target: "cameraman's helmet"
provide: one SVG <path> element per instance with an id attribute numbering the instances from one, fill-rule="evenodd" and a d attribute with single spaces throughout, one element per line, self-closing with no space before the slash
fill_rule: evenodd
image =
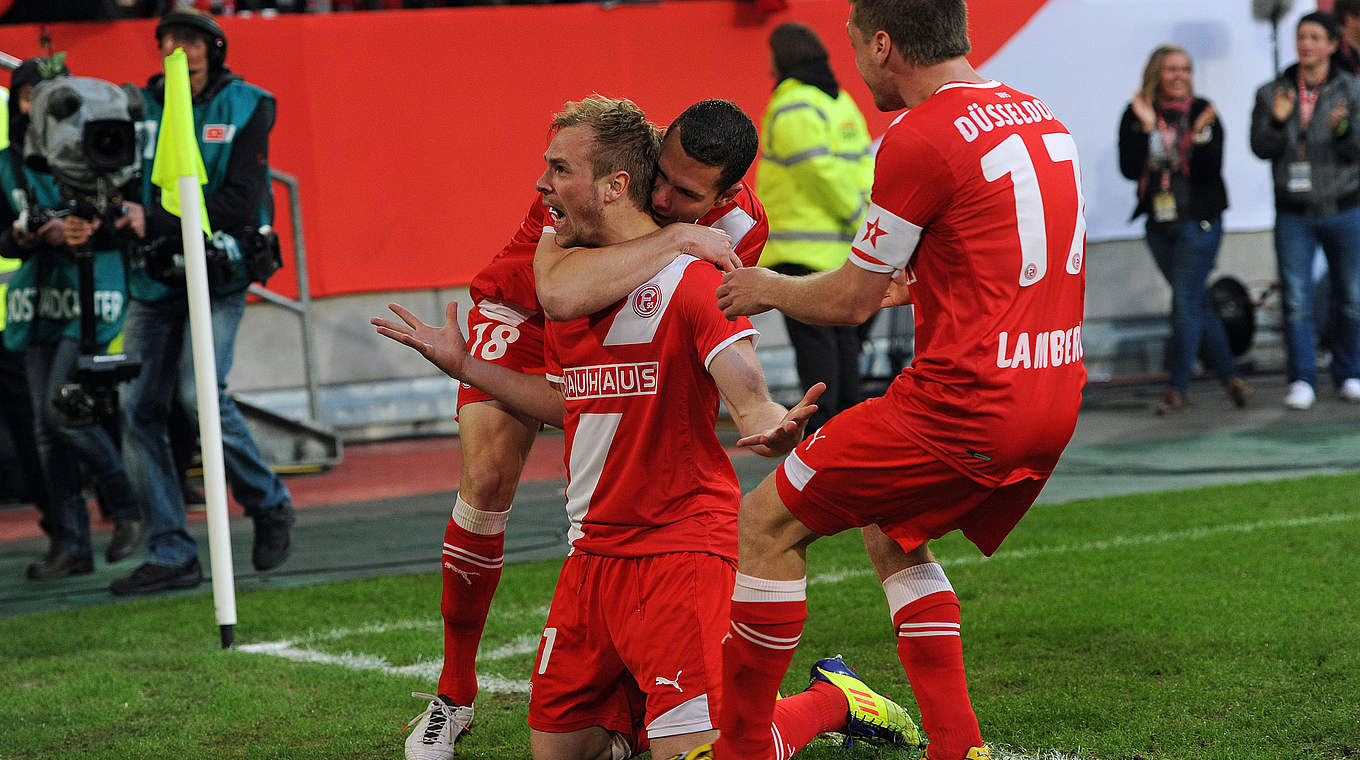
<path id="1" fill-rule="evenodd" d="M 155 35 L 158 45 L 171 27 L 187 27 L 207 37 L 207 59 L 210 70 L 215 72 L 221 70 L 225 63 L 227 48 L 226 38 L 220 25 L 209 15 L 195 12 L 177 11 L 164 15 L 155 27 Z"/>
<path id="2" fill-rule="evenodd" d="M 26 165 L 37 171 L 51 173 L 59 184 L 92 194 L 100 189 L 99 180 L 104 179 L 109 187 L 121 187 L 135 176 L 139 168 L 135 123 L 144 114 L 144 103 L 139 89 L 131 85 L 118 86 L 104 80 L 85 77 L 63 77 L 39 83 L 33 90 L 30 123 L 24 140 L 23 155 Z"/>

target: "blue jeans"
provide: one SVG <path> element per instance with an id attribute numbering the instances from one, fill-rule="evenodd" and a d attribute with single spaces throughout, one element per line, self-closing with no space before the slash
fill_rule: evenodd
<path id="1" fill-rule="evenodd" d="M 1331 340 L 1333 380 L 1338 384 L 1347 379 L 1360 377 L 1360 205 L 1331 215 L 1316 218 L 1277 212 L 1275 241 L 1282 295 L 1287 350 L 1287 373 L 1289 381 L 1304 381 L 1316 387 L 1316 361 L 1317 333 L 1314 317 L 1313 261 L 1320 244 L 1328 264 L 1330 293 L 1333 303 L 1330 312 L 1334 321 Z"/>
<path id="2" fill-rule="evenodd" d="M 186 529 L 185 508 L 168 436 L 168 418 L 173 404 L 177 401 L 193 412 L 197 409 L 193 383 L 191 337 L 186 301 L 174 298 L 164 302 L 130 301 L 124 329 L 126 351 L 138 353 L 144 366 L 123 394 L 122 406 L 126 424 L 124 454 L 128 472 L 147 514 L 148 563 L 170 566 L 181 565 L 196 557 L 197 545 Z M 265 463 L 241 415 L 226 391 L 226 378 L 233 364 L 236 334 L 245 309 L 246 291 L 211 298 L 212 324 L 224 460 L 227 481 L 235 498 L 251 516 L 283 506 L 290 501 L 290 494 L 279 478 Z"/>
<path id="3" fill-rule="evenodd" d="M 63 425 L 52 403 L 58 386 L 73 381 L 73 370 L 80 352 L 78 341 L 63 338 L 54 343 L 30 345 L 25 351 L 24 358 L 33 412 L 35 438 L 50 501 L 49 522 L 53 547 L 79 557 L 92 556 L 89 511 L 83 495 L 82 461 L 101 486 L 107 499 L 106 507 L 115 521 L 142 519 L 142 514 L 118 449 L 105 428 L 99 423 L 74 427 Z"/>
<path id="4" fill-rule="evenodd" d="M 1158 267 L 1172 288 L 1170 386 L 1183 394 L 1187 389 L 1194 363 L 1202 345 L 1219 378 L 1225 382 L 1239 376 L 1224 326 L 1207 286 L 1207 279 L 1215 264 L 1223 233 L 1221 219 L 1210 222 L 1187 221 L 1171 226 L 1147 224 L 1146 241 Z"/>

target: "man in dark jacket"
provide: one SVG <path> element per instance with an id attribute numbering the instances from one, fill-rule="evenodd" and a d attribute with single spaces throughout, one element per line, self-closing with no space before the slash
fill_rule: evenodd
<path id="1" fill-rule="evenodd" d="M 265 463 L 239 411 L 226 391 L 226 378 L 233 361 L 235 336 L 244 312 L 248 285 L 262 276 L 248 266 L 256 231 L 273 219 L 268 170 L 268 136 L 276 115 L 273 95 L 242 80 L 225 66 L 226 38 L 209 14 L 178 12 L 163 17 L 155 31 L 164 56 L 181 47 L 187 56 L 196 134 L 208 176 L 205 201 L 216 251 L 209 261 L 213 338 L 225 465 L 233 494 L 254 522 L 253 566 L 261 571 L 276 567 L 288 557 L 293 513 L 288 489 Z M 126 332 L 126 347 L 142 356 L 143 368 L 122 399 L 127 424 L 124 451 L 130 474 L 148 513 L 148 558 L 134 573 L 109 585 L 114 594 L 139 594 L 198 585 L 202 578 L 195 542 L 185 528 L 185 510 L 179 477 L 167 439 L 168 416 L 176 394 L 188 409 L 197 409 L 188 344 L 188 308 L 184 281 L 168 254 L 150 254 L 129 267 L 130 304 Z M 153 157 L 143 163 L 147 237 L 173 245 L 180 239 L 179 219 L 160 207 L 159 189 L 150 183 Z M 164 78 L 158 73 L 146 87 L 146 131 L 157 129 L 164 102 Z"/>
<path id="2" fill-rule="evenodd" d="M 1295 37 L 1299 61 L 1257 90 L 1249 140 L 1255 156 L 1272 161 L 1277 215 L 1275 241 L 1283 297 L 1289 390 L 1283 403 L 1290 409 L 1307 410 L 1315 401 L 1317 332 L 1314 325 L 1313 262 L 1319 245 L 1328 261 L 1334 326 L 1331 343 L 1333 380 L 1342 399 L 1360 403 L 1360 79 L 1330 64 L 1340 41 L 1340 27 L 1331 13 L 1313 12 L 1300 19 Z"/>

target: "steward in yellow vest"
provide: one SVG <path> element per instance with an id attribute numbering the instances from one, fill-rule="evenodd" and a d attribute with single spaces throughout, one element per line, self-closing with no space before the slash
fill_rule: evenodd
<path id="1" fill-rule="evenodd" d="M 859 226 L 873 180 L 873 158 L 865 119 L 850 96 L 839 88 L 827 62 L 825 51 L 811 30 L 791 23 L 776 29 L 771 41 L 777 84 L 761 122 L 761 156 L 757 170 L 757 186 L 769 218 L 770 237 L 759 263 L 765 267 L 792 262 L 816 271 L 835 269 L 845 261 L 854 235 Z"/>
<path id="2" fill-rule="evenodd" d="M 757 170 L 757 187 L 766 209 L 771 233 L 758 264 L 788 275 L 800 276 L 839 268 L 846 260 L 866 206 L 873 180 L 871 142 L 864 118 L 850 96 L 840 89 L 828 64 L 826 51 L 816 34 L 803 24 L 787 23 L 773 30 L 770 40 L 773 73 L 777 84 L 761 123 L 761 156 Z M 812 432 L 833 415 L 863 400 L 858 353 L 868 326 L 812 326 L 785 316 L 784 321 L 794 352 L 800 383 L 805 391 L 818 381 L 828 384 L 806 429 Z"/>

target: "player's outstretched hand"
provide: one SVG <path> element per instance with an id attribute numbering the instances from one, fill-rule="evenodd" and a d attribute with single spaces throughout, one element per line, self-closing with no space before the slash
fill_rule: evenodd
<path id="1" fill-rule="evenodd" d="M 826 389 L 825 383 L 819 382 L 811 387 L 797 405 L 788 411 L 778 425 L 766 431 L 741 438 L 737 442 L 737 446 L 750 448 L 754 453 L 768 457 L 782 456 L 792 450 L 803 439 L 807 420 L 819 409 L 815 402 Z"/>
<path id="2" fill-rule="evenodd" d="M 761 297 L 770 281 L 781 276 L 771 270 L 763 267 L 743 267 L 724 274 L 722 284 L 715 290 L 719 307 L 727 318 L 732 319 L 738 316 L 752 315 L 769 310 L 772 306 Z"/>
<path id="3" fill-rule="evenodd" d="M 376 328 L 377 333 L 414 349 L 441 370 L 450 376 L 461 380 L 468 356 L 466 343 L 458 326 L 458 304 L 454 300 L 446 306 L 446 324 L 438 327 L 426 324 L 409 310 L 397 303 L 389 303 L 389 309 L 401 319 L 401 323 L 380 317 L 373 317 L 370 321 Z"/>
<path id="4" fill-rule="evenodd" d="M 700 225 L 685 223 L 672 223 L 665 228 L 666 234 L 671 235 L 680 252 L 708 261 L 724 271 L 731 271 L 741 267 L 742 263 L 733 250 L 731 235 L 721 229 Z"/>

